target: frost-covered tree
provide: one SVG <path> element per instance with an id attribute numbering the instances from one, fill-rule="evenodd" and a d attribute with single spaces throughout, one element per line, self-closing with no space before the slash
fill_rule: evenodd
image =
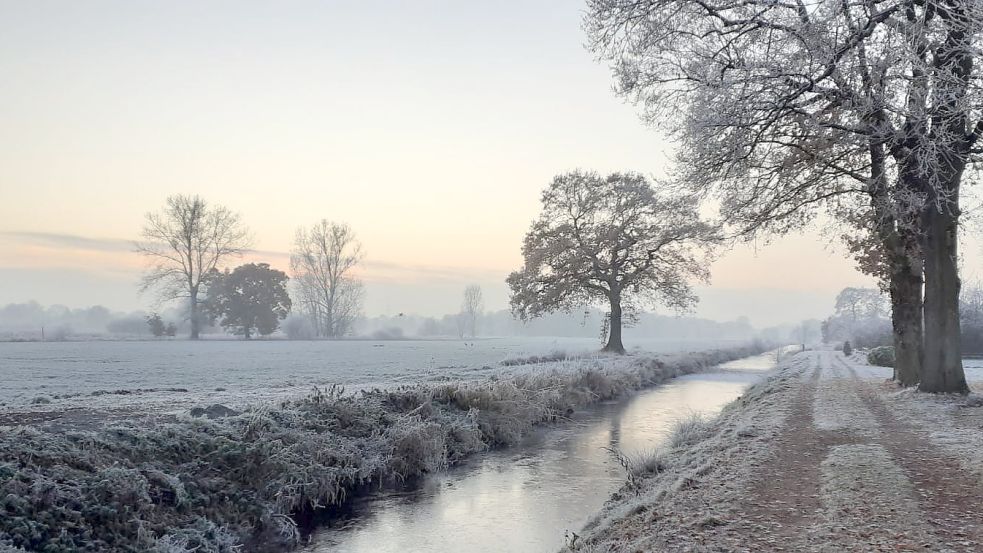
<path id="1" fill-rule="evenodd" d="M 513 311 L 522 321 L 554 311 L 568 311 L 588 305 L 603 303 L 609 307 L 609 329 L 605 351 L 623 353 L 622 325 L 640 305 L 656 302 L 677 310 L 689 309 L 697 300 L 690 286 L 690 280 L 708 280 L 707 258 L 709 248 L 716 240 L 716 228 L 700 219 L 695 199 L 679 195 L 657 194 L 645 176 L 635 173 L 616 173 L 603 177 L 594 172 L 575 171 L 557 176 L 541 195 L 542 211 L 525 237 L 523 247 L 524 267 L 508 276 Z"/>
<path id="2" fill-rule="evenodd" d="M 250 263 L 239 266 L 230 272 L 213 271 L 207 280 L 207 297 L 204 303 L 205 311 L 216 320 L 224 328 L 249 340 L 255 333 L 266 337 L 276 331 L 280 322 L 290 313 L 291 301 L 287 291 L 288 276 L 283 272 L 272 268 L 266 263 Z"/>
<path id="3" fill-rule="evenodd" d="M 361 282 L 353 273 L 363 256 L 361 245 L 354 232 L 348 225 L 323 220 L 309 228 L 298 228 L 291 257 L 291 267 L 302 310 L 309 316 L 317 336 L 339 338 L 351 332 L 354 323 L 360 312 L 363 291 Z"/>
<path id="4" fill-rule="evenodd" d="M 198 196 L 175 195 L 168 198 L 164 210 L 156 213 L 148 213 L 142 234 L 143 240 L 137 244 L 137 250 L 152 264 L 143 277 L 142 290 L 156 290 L 161 301 L 183 298 L 188 299 L 191 340 L 198 339 L 201 325 L 199 294 L 208 274 L 230 258 L 240 256 L 250 244 L 249 234 L 239 215 L 221 206 L 211 206 Z"/>
<path id="5" fill-rule="evenodd" d="M 959 0 L 926 0 L 776 2 L 769 0 L 589 0 L 587 23 L 594 50 L 613 63 L 620 93 L 644 105 L 646 120 L 663 125 L 678 141 L 682 182 L 720 199 L 724 218 L 746 236 L 804 225 L 823 207 L 864 230 L 886 267 L 895 319 L 895 343 L 904 374 L 928 391 L 967 391 L 960 360 L 956 244 L 960 186 L 964 170 L 974 159 L 983 122 L 980 77 L 973 64 L 980 54 L 981 4 Z"/>
<path id="6" fill-rule="evenodd" d="M 482 314 L 484 309 L 483 297 L 481 288 L 477 285 L 470 285 L 465 288 L 461 309 L 461 314 L 464 324 L 464 330 L 469 333 L 474 338 L 477 334 L 478 321 Z"/>

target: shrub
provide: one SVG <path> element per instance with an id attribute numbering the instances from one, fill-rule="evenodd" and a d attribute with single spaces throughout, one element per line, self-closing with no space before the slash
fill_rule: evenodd
<path id="1" fill-rule="evenodd" d="M 894 348 L 891 346 L 883 346 L 872 349 L 868 354 L 867 359 L 869 364 L 872 365 L 886 367 L 893 367 L 895 362 Z"/>
<path id="2" fill-rule="evenodd" d="M 853 349 L 851 345 L 850 341 L 845 341 L 842 347 L 842 351 L 844 355 L 848 357 L 852 355 Z"/>
<path id="3" fill-rule="evenodd" d="M 301 315 L 289 315 L 281 326 L 288 339 L 293 340 L 311 340 L 316 338 L 316 332 L 309 318 Z"/>

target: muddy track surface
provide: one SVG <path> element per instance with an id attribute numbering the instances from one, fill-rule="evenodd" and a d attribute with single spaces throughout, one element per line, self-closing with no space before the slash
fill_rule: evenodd
<path id="1" fill-rule="evenodd" d="M 810 352 L 812 369 L 803 375 L 781 434 L 775 439 L 772 460 L 759 473 L 739 509 L 743 516 L 720 532 L 720 540 L 745 551 L 933 551 L 974 552 L 983 551 L 983 494 L 976 476 L 965 471 L 957 460 L 931 442 L 926 431 L 899 420 L 881 397 L 891 389 L 874 381 L 862 379 L 837 351 Z"/>

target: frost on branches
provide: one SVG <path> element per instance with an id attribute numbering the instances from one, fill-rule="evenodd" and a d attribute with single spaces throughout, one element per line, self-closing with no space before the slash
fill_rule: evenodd
<path id="1" fill-rule="evenodd" d="M 983 117 L 978 68 L 983 9 L 979 1 L 890 1 L 654 0 L 590 0 L 586 22 L 595 52 L 612 62 L 620 93 L 644 106 L 646 119 L 667 129 L 678 142 L 680 178 L 694 190 L 720 199 L 723 219 L 744 236 L 790 229 L 806 224 L 823 209 L 851 227 L 851 246 L 862 259 L 881 259 L 887 266 L 882 275 L 891 294 L 900 379 L 928 391 L 967 391 L 960 359 L 956 241 L 959 212 L 959 190 L 965 169 L 976 162 Z"/>

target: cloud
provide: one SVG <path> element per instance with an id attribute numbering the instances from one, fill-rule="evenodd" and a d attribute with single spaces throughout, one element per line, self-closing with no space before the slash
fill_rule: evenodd
<path id="1" fill-rule="evenodd" d="M 89 238 L 77 235 L 23 231 L 0 231 L 0 236 L 12 239 L 22 244 L 42 246 L 51 248 L 107 252 L 131 252 L 135 249 L 132 241 L 117 239 Z"/>
<path id="2" fill-rule="evenodd" d="M 484 268 L 455 267 L 449 266 L 433 266 L 404 264 L 378 260 L 368 259 L 362 261 L 359 270 L 363 279 L 378 282 L 432 282 L 481 283 L 491 281 L 504 281 L 505 275 L 504 271 Z M 285 264 L 289 263 L 290 254 L 282 251 L 250 249 L 246 252 L 246 256 L 257 261 L 275 259 L 280 260 Z"/>
<path id="3" fill-rule="evenodd" d="M 469 283 L 482 283 L 504 281 L 504 271 L 484 268 L 478 268 L 403 264 L 380 260 L 367 259 L 363 261 L 360 267 L 360 275 L 364 280 L 372 282 L 403 283 L 454 283 L 462 286 Z M 71 234 L 52 233 L 25 231 L 0 231 L 0 238 L 5 238 L 20 246 L 29 246 L 73 252 L 77 254 L 86 252 L 119 253 L 134 253 L 134 242 L 121 239 L 95 238 Z M 285 269 L 289 262 L 290 253 L 281 251 L 271 250 L 249 249 L 245 256 L 251 261 L 274 261 Z M 128 263 L 121 258 L 119 265 L 125 265 L 128 272 L 134 269 L 135 258 L 130 258 Z M 43 254 L 42 249 L 34 255 Z M 103 265 L 103 270 L 109 269 Z"/>

